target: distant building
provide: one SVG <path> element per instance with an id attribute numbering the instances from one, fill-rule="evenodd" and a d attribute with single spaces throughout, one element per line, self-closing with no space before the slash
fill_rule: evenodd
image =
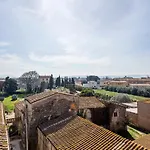
<path id="1" fill-rule="evenodd" d="M 96 89 L 100 87 L 100 85 L 95 81 L 89 81 L 85 84 L 83 84 L 83 87 L 88 88 L 92 88 Z"/>
<path id="2" fill-rule="evenodd" d="M 51 76 L 48 76 L 44 75 L 46 76 L 43 75 L 39 76 L 40 82 L 40 83 L 43 82 L 49 83 L 50 77 Z"/>
<path id="3" fill-rule="evenodd" d="M 0 150 L 9 150 L 9 145 L 8 134 L 6 125 L 5 120 L 5 115 L 4 117 L 5 112 L 3 106 L 3 105 L 0 101 Z"/>
<path id="4" fill-rule="evenodd" d="M 115 81 L 125 81 L 129 83 L 127 84 L 150 84 L 150 78 L 116 78 L 112 80 Z"/>
<path id="5" fill-rule="evenodd" d="M 129 85 L 127 81 L 107 81 L 107 85 L 112 86 L 128 86 Z"/>
<path id="6" fill-rule="evenodd" d="M 50 81 L 50 76 L 45 76 L 47 75 L 43 76 L 39 76 L 39 87 L 40 87 L 42 82 L 44 83 L 43 87 L 44 86 L 43 88 L 44 90 L 47 89 L 48 89 L 49 79 Z"/>
<path id="7" fill-rule="evenodd" d="M 38 150 L 82 150 L 112 150 L 120 150 L 118 149 L 126 150 L 124 149 L 133 150 L 139 150 L 141 149 L 146 150 L 143 146 L 139 145 L 132 141 L 126 139 L 100 126 L 98 126 L 87 120 L 77 116 L 73 116 L 69 115 L 71 116 L 60 117 L 56 119 L 43 124 L 39 125 L 37 129 L 38 131 Z"/>

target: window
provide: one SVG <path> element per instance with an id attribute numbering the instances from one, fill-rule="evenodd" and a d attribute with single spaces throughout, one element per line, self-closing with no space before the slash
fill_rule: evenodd
<path id="1" fill-rule="evenodd" d="M 117 117 L 117 112 L 114 112 L 114 117 Z"/>

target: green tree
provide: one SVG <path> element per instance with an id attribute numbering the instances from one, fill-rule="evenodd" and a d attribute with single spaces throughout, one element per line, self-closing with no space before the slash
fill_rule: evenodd
<path id="1" fill-rule="evenodd" d="M 13 94 L 17 89 L 17 81 L 11 78 L 7 77 L 6 78 L 4 84 L 4 92 L 6 92 L 8 94 Z"/>
<path id="2" fill-rule="evenodd" d="M 27 89 L 26 92 L 28 93 L 32 93 L 33 91 L 31 83 L 27 83 L 26 87 L 27 85 Z"/>
<path id="3" fill-rule="evenodd" d="M 64 86 L 64 80 L 62 78 L 61 85 L 63 88 Z"/>
<path id="4" fill-rule="evenodd" d="M 87 76 L 87 81 L 96 81 L 96 82 L 101 79 L 99 77 L 94 75 L 89 75 L 91 76 Z"/>
<path id="5" fill-rule="evenodd" d="M 137 95 L 137 90 L 138 92 L 137 88 L 134 88 L 134 86 L 131 90 L 131 94 L 133 95 Z"/>
<path id="6" fill-rule="evenodd" d="M 56 78 L 56 82 L 55 83 L 56 87 L 60 87 L 61 85 L 60 76 Z"/>
<path id="7" fill-rule="evenodd" d="M 58 80 L 58 87 L 62 86 L 61 85 L 61 79 L 59 75 Z"/>
<path id="8" fill-rule="evenodd" d="M 64 80 L 64 87 L 68 88 L 66 87 L 68 87 L 69 80 L 68 82 L 68 77 L 65 77 Z"/>
<path id="9" fill-rule="evenodd" d="M 48 87 L 51 91 L 52 87 L 53 89 L 54 83 L 53 75 L 51 74 Z"/>
<path id="10" fill-rule="evenodd" d="M 72 79 L 72 84 L 75 89 L 75 82 L 73 77 Z"/>
<path id="11" fill-rule="evenodd" d="M 46 84 L 45 81 L 42 81 L 40 87 L 40 92 L 43 92 L 45 89 Z"/>
<path id="12" fill-rule="evenodd" d="M 83 96 L 94 96 L 94 90 L 86 88 L 82 90 L 80 95 Z"/>
<path id="13" fill-rule="evenodd" d="M 28 71 L 30 72 L 26 72 L 19 78 L 19 82 L 21 82 L 21 83 L 26 85 L 27 92 L 30 92 L 28 93 L 33 92 L 34 92 L 36 87 L 38 86 L 39 82 L 39 74 L 35 71 Z"/>

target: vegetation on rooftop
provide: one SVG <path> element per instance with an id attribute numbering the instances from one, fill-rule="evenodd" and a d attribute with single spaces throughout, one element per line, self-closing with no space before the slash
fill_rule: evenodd
<path id="1" fill-rule="evenodd" d="M 24 95 L 23 94 L 20 94 L 16 95 L 17 97 L 16 101 L 15 99 L 14 101 L 12 96 L 5 97 L 3 102 L 5 109 L 6 112 L 10 113 L 14 110 L 15 104 L 16 103 L 20 101 L 21 100 L 23 100 Z"/>

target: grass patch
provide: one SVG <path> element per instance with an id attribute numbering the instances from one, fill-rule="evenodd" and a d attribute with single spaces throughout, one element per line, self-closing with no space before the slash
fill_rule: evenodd
<path id="1" fill-rule="evenodd" d="M 146 134 L 133 128 L 129 126 L 127 126 L 127 130 L 129 134 L 134 138 L 132 139 L 137 139 Z"/>
<path id="2" fill-rule="evenodd" d="M 118 92 L 114 92 L 103 90 L 97 89 L 99 90 L 95 90 L 94 89 L 95 93 L 99 93 L 105 95 L 114 96 L 118 94 Z M 134 101 L 139 101 L 149 99 L 150 101 L 150 98 L 148 98 L 140 96 L 130 95 L 132 94 L 127 94 L 130 98 L 131 99 Z M 124 92 L 123 94 L 125 94 Z"/>
<path id="3" fill-rule="evenodd" d="M 125 138 L 130 140 L 134 140 L 139 138 L 143 136 L 144 135 L 146 134 L 142 132 L 137 130 L 136 129 L 129 126 L 127 126 L 127 130 L 125 131 L 120 131 L 118 134 Z"/>
<path id="4" fill-rule="evenodd" d="M 5 98 L 3 102 L 5 108 L 5 112 L 6 111 L 10 113 L 14 110 L 15 104 L 16 103 L 21 100 L 23 99 L 20 97 L 16 98 L 18 99 L 14 101 L 12 101 L 12 96 L 9 96 Z"/>

